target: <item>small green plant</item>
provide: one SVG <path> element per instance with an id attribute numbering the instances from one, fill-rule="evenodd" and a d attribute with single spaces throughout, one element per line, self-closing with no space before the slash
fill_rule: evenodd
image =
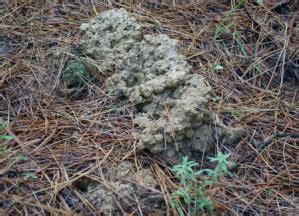
<path id="1" fill-rule="evenodd" d="M 218 71 L 218 70 L 222 70 L 225 68 L 220 64 L 214 64 L 213 66 L 212 64 L 212 69 Z"/>
<path id="2" fill-rule="evenodd" d="M 218 163 L 214 169 L 203 169 L 196 172 L 196 168 L 200 165 L 194 161 L 188 161 L 188 157 L 184 157 L 182 163 L 175 166 L 171 169 L 175 172 L 176 176 L 180 181 L 180 186 L 171 196 L 170 202 L 172 206 L 179 214 L 181 216 L 189 214 L 192 215 L 198 215 L 198 212 L 202 211 L 207 211 L 211 214 L 213 214 L 214 210 L 213 202 L 211 198 L 208 193 L 208 189 L 220 180 L 220 178 L 227 174 L 231 175 L 232 174 L 228 171 L 228 167 L 232 162 L 228 160 L 231 154 L 224 154 L 220 152 L 214 157 L 209 159 L 212 162 Z M 198 182 L 198 177 L 202 176 L 202 180 Z"/>
<path id="3" fill-rule="evenodd" d="M 29 158 L 25 155 L 20 155 L 18 158 L 19 161 L 27 161 L 28 159 Z"/>
<path id="4" fill-rule="evenodd" d="M 23 176 L 25 180 L 32 179 L 34 180 L 38 178 L 35 173 L 29 172 L 25 172 L 27 173 L 23 173 L 22 176 Z"/>
<path id="5" fill-rule="evenodd" d="M 9 153 L 9 149 L 8 149 L 3 145 L 1 141 L 8 141 L 14 139 L 14 137 L 9 135 L 3 134 L 5 135 L 0 135 L 0 156 L 4 156 Z M 2 123 L 0 123 L 0 131 L 2 131 L 5 127 L 6 126 Z"/>
<path id="6" fill-rule="evenodd" d="M 226 46 L 223 40 L 224 39 L 218 39 L 223 35 L 230 35 L 237 44 L 240 51 L 243 55 L 244 57 L 248 57 L 248 52 L 247 54 L 246 46 L 243 41 L 242 38 L 244 38 L 242 31 L 238 31 L 237 28 L 237 23 L 235 19 L 233 19 L 233 17 L 234 13 L 238 10 L 245 4 L 245 0 L 241 0 L 232 5 L 232 8 L 229 13 L 227 13 L 223 20 L 223 21 L 216 25 L 215 35 L 214 37 L 216 41 L 220 41 L 222 42 L 224 46 Z"/>
<path id="7" fill-rule="evenodd" d="M 11 140 L 15 137 L 8 135 L 0 135 L 0 141 L 6 141 Z M 1 123 L 0 124 L 0 131 L 4 129 L 5 128 L 5 124 Z"/>
<path id="8" fill-rule="evenodd" d="M 0 137 L 0 159 L 2 162 L 6 160 L 10 160 L 11 158 L 11 153 L 12 153 L 10 149 L 6 147 L 4 143 L 1 141 L 8 141 L 14 139 L 14 137 L 10 135 L 4 134 L 3 135 L 2 130 L 4 130 L 6 126 L 4 125 L 6 124 L 0 123 L 0 134 L 1 132 Z"/>
<path id="9" fill-rule="evenodd" d="M 71 99 L 78 99 L 86 89 L 87 88 L 87 84 L 91 79 L 91 77 L 87 69 L 84 64 L 79 61 L 75 60 L 71 60 L 69 61 L 68 61 L 62 72 L 61 79 L 63 84 L 65 88 L 63 93 L 68 97 Z"/>

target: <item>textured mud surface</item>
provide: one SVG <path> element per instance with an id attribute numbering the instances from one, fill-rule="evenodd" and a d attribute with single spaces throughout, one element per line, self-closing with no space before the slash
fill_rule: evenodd
<path id="1" fill-rule="evenodd" d="M 81 40 L 80 47 L 85 54 L 90 56 L 101 64 L 99 66 L 102 71 L 113 70 L 115 66 L 120 64 L 125 55 L 131 48 L 135 43 L 142 40 L 142 36 L 141 27 L 132 16 L 131 16 L 123 9 L 114 9 L 102 13 L 89 23 L 85 24 L 82 24 L 80 29 L 84 33 Z"/>
<path id="2" fill-rule="evenodd" d="M 106 181 L 101 183 L 97 182 L 90 182 L 87 187 L 87 191 L 82 194 L 85 198 L 97 208 L 102 210 L 104 212 L 115 211 L 119 209 L 119 205 L 125 208 L 131 205 L 137 205 L 137 203 L 142 201 L 145 205 L 149 204 L 152 208 L 156 208 L 151 205 L 157 205 L 157 207 L 161 207 L 158 200 L 163 201 L 157 197 L 157 195 L 155 199 L 148 199 L 148 196 L 156 193 L 152 190 L 158 185 L 151 172 L 149 169 L 134 170 L 134 165 L 127 161 L 123 161 L 116 168 L 110 167 L 106 167 L 102 174 L 105 176 Z"/>
<path id="3" fill-rule="evenodd" d="M 103 13 L 89 23 L 81 26 L 83 33 L 80 49 L 100 63 L 103 71 L 111 70 L 115 73 L 107 80 L 106 87 L 110 92 L 129 99 L 131 103 L 139 108 L 139 112 L 134 120 L 136 127 L 135 134 L 142 147 L 154 153 L 165 153 L 169 156 L 173 156 L 179 152 L 184 154 L 208 151 L 214 147 L 215 139 L 226 135 L 233 136 L 224 125 L 220 123 L 208 109 L 211 88 L 200 74 L 191 74 L 191 68 L 180 51 L 177 41 L 172 39 L 165 35 L 143 35 L 141 25 L 123 9 L 114 9 Z"/>

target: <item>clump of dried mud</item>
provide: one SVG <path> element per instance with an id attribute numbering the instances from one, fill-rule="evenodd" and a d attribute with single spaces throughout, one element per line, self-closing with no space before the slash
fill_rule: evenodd
<path id="1" fill-rule="evenodd" d="M 150 170 L 151 169 L 146 168 L 138 170 L 134 170 L 134 164 L 128 161 L 123 161 L 116 167 L 105 167 L 102 174 L 105 178 L 106 181 L 101 182 L 103 183 L 89 181 L 87 185 L 86 192 L 81 193 L 85 198 L 97 208 L 104 212 L 112 211 L 115 213 L 119 209 L 119 205 L 126 207 L 133 205 L 137 205 L 136 202 L 141 201 L 146 205 L 147 204 L 152 206 L 152 208 L 161 207 L 162 198 L 157 198 L 156 192 L 151 190 L 158 186 L 158 184 Z M 147 196 L 156 194 L 156 198 L 150 198 Z"/>
<path id="2" fill-rule="evenodd" d="M 142 26 L 124 9 L 113 9 L 102 13 L 89 23 L 80 26 L 83 33 L 80 50 L 84 53 L 102 64 L 98 67 L 103 71 L 114 71 L 113 75 L 106 80 L 106 87 L 112 93 L 126 98 L 134 105 L 140 108 L 134 120 L 136 127 L 134 134 L 143 148 L 155 153 L 163 153 L 169 156 L 174 156 L 178 153 L 182 154 L 199 153 L 210 150 L 214 147 L 215 139 L 227 136 L 226 140 L 230 142 L 238 139 L 242 134 L 242 130 L 230 130 L 223 125 L 208 108 L 211 97 L 211 89 L 202 75 L 191 73 L 191 67 L 180 52 L 178 42 L 165 35 L 143 35 Z"/>

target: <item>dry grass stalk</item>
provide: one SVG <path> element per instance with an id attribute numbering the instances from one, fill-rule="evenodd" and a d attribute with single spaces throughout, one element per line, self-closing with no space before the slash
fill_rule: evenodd
<path id="1" fill-rule="evenodd" d="M 172 162 L 164 158 L 145 154 L 137 150 L 135 142 L 131 135 L 133 128 L 131 120 L 134 113 L 133 107 L 122 107 L 117 111 L 113 111 L 116 98 L 105 94 L 101 86 L 90 83 L 89 93 L 83 101 L 74 102 L 55 97 L 58 85 L 59 74 L 67 58 L 50 58 L 58 50 L 63 50 L 67 53 L 79 41 L 78 26 L 95 15 L 95 7 L 98 12 L 120 4 L 107 4 L 101 3 L 91 6 L 80 4 L 59 6 L 49 3 L 40 7 L 33 4 L 25 4 L 11 8 L 6 7 L 1 12 L 0 30 L 2 35 L 10 40 L 13 45 L 10 54 L 0 58 L 1 64 L 1 116 L 8 124 L 7 132 L 18 139 L 3 143 L 9 151 L 1 155 L 0 204 L 3 214 L 58 214 L 69 215 L 77 211 L 87 214 L 96 214 L 96 209 L 72 186 L 73 182 L 82 177 L 89 177 L 101 182 L 106 180 L 91 174 L 95 171 L 100 171 L 104 165 L 115 166 L 122 160 L 131 160 L 137 168 L 141 165 L 150 167 L 160 185 L 158 195 L 168 201 L 170 192 L 176 188 L 174 179 L 169 169 Z M 294 49 L 291 32 L 296 11 L 289 13 L 287 18 L 264 7 L 247 4 L 244 8 L 231 12 L 231 6 L 215 3 L 187 4 L 178 7 L 143 3 L 121 5 L 139 16 L 140 20 L 149 24 L 147 30 L 153 34 L 162 33 L 181 40 L 185 54 L 192 65 L 194 72 L 204 74 L 213 88 L 215 100 L 211 106 L 230 126 L 241 125 L 248 130 L 248 137 L 235 146 L 228 146 L 218 143 L 217 150 L 232 152 L 234 161 L 240 165 L 234 170 L 234 176 L 225 178 L 211 190 L 218 212 L 245 214 L 298 214 L 299 153 L 298 144 L 298 94 L 292 81 L 282 82 L 286 63 Z M 155 210 L 136 201 L 138 205 L 122 210 L 127 211 L 148 213 Z M 215 30 L 219 24 L 228 25 L 225 21 L 234 25 L 227 28 L 228 32 L 215 39 Z M 221 65 L 224 70 L 215 70 L 215 65 Z M 27 173 L 33 173 L 33 178 L 25 178 Z M 166 211 L 171 212 L 170 206 L 166 205 Z"/>

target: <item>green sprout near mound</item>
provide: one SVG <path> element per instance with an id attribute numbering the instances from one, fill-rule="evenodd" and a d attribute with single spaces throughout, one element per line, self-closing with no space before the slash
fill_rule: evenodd
<path id="1" fill-rule="evenodd" d="M 213 202 L 211 198 L 208 193 L 208 189 L 216 183 L 226 174 L 231 175 L 231 174 L 228 170 L 228 165 L 232 163 L 232 162 L 228 160 L 231 154 L 224 154 L 219 152 L 216 157 L 210 158 L 210 162 L 216 162 L 217 164 L 214 169 L 204 169 L 197 171 L 194 169 L 200 165 L 194 161 L 188 161 L 188 157 L 184 157 L 182 163 L 175 166 L 171 169 L 175 172 L 176 176 L 180 181 L 180 186 L 171 196 L 170 202 L 173 208 L 178 212 L 180 216 L 186 215 L 188 213 L 191 215 L 198 215 L 198 212 L 202 212 L 207 211 L 212 215 L 214 211 L 214 207 Z M 200 176 L 204 176 L 203 177 L 203 180 L 199 182 L 196 178 Z M 202 175 L 206 172 L 205 176 Z"/>
<path id="2" fill-rule="evenodd" d="M 61 79 L 67 89 L 67 95 L 72 98 L 78 98 L 85 88 L 86 85 L 90 79 L 90 75 L 84 64 L 81 63 L 75 60 L 70 60 L 66 65 L 63 71 Z"/>

